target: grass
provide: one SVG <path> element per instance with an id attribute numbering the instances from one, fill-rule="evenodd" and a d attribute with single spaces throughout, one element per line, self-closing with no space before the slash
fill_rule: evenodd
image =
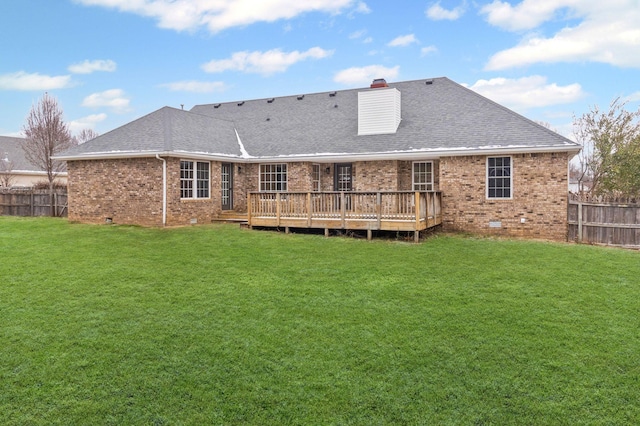
<path id="1" fill-rule="evenodd" d="M 62 220 L 0 217 L 0 425 L 102 424 L 106 425 L 299 424 L 369 425 L 374 424 L 639 424 L 638 390 L 640 385 L 640 253 L 599 247 L 439 235 L 420 244 L 245 231 L 233 226 L 217 225 L 167 229 L 69 224 Z"/>

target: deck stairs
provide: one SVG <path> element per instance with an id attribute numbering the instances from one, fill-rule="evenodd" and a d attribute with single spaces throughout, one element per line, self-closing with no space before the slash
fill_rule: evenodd
<path id="1" fill-rule="evenodd" d="M 223 210 L 217 217 L 212 220 L 212 222 L 234 223 L 238 223 L 242 225 L 244 224 L 248 224 L 248 216 L 246 212 L 239 212 L 232 210 Z"/>

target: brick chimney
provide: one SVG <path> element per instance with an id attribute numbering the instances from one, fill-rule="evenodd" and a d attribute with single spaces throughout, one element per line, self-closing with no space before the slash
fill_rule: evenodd
<path id="1" fill-rule="evenodd" d="M 374 79 L 371 85 L 370 84 L 370 88 L 379 88 L 388 87 L 388 85 L 385 79 L 379 78 L 381 79 Z"/>

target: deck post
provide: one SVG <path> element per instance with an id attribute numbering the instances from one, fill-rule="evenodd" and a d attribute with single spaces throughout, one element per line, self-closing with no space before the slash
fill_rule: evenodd
<path id="1" fill-rule="evenodd" d="M 435 192 L 431 192 L 430 194 L 431 198 L 432 211 L 433 221 L 433 226 L 437 225 L 436 210 L 436 194 Z M 428 212 L 427 215 L 428 217 Z"/>
<path id="2" fill-rule="evenodd" d="M 311 198 L 311 194 L 309 191 L 307 194 L 307 208 L 308 216 L 307 223 L 308 227 L 311 227 L 312 221 L 312 209 Z"/>
<path id="3" fill-rule="evenodd" d="M 324 235 L 327 239 L 329 236 L 329 228 L 324 228 Z"/>
<path id="4" fill-rule="evenodd" d="M 420 193 L 417 191 L 415 191 L 414 195 L 415 201 L 414 199 L 415 211 L 415 221 L 416 221 L 415 225 L 416 233 L 420 228 Z"/>
<path id="5" fill-rule="evenodd" d="M 346 212 L 345 197 L 345 193 L 343 190 L 340 194 L 341 204 L 341 226 L 344 230 L 345 226 L 345 218 Z"/>
<path id="6" fill-rule="evenodd" d="M 280 205 L 280 192 L 276 193 L 276 226 L 279 227 L 280 225 L 281 206 Z"/>
<path id="7" fill-rule="evenodd" d="M 367 229 L 367 240 L 370 241 L 372 240 L 372 231 L 369 227 L 369 229 Z"/>
<path id="8" fill-rule="evenodd" d="M 415 243 L 419 243 L 420 230 L 419 232 L 419 230 L 415 230 L 414 233 L 414 241 Z"/>
<path id="9" fill-rule="evenodd" d="M 382 212 L 381 205 L 381 200 L 382 196 L 380 192 L 377 193 L 376 206 L 377 228 L 379 231 L 381 228 L 381 210 Z"/>
<path id="10" fill-rule="evenodd" d="M 251 227 L 251 223 L 252 201 L 252 195 L 250 192 L 247 197 L 247 220 L 249 227 Z"/>

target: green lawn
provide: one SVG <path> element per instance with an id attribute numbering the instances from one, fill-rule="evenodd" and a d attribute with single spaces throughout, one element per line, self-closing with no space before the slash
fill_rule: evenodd
<path id="1" fill-rule="evenodd" d="M 639 424 L 640 416 L 640 253 L 597 247 L 439 235 L 418 244 L 240 230 L 236 226 L 218 225 L 165 229 L 70 224 L 60 219 L 0 218 L 0 424 L 5 425 L 135 425 L 273 424 L 277 425 L 482 424 Z"/>

